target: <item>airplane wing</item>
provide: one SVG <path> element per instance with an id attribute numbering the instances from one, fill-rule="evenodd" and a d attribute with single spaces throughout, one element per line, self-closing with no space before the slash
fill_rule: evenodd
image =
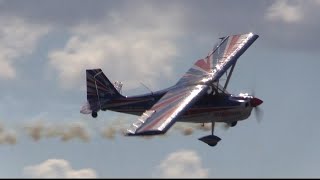
<path id="1" fill-rule="evenodd" d="M 234 35 L 221 38 L 221 41 L 213 49 L 206 58 L 198 60 L 174 86 L 155 104 L 140 117 L 137 122 L 133 123 L 129 129 L 127 135 L 149 135 L 164 134 L 175 122 L 177 118 L 191 107 L 202 95 L 206 93 L 212 83 L 216 82 L 231 66 L 235 64 L 237 60 L 250 46 L 259 36 L 252 33 L 248 33 L 246 34 Z"/>
<path id="2" fill-rule="evenodd" d="M 223 37 L 220 42 L 213 49 L 206 58 L 196 61 L 193 67 L 189 69 L 185 75 L 178 81 L 176 85 L 202 84 L 212 83 L 218 80 L 226 71 L 229 68 L 236 63 L 237 60 L 251 45 L 259 36 L 255 34 L 251 33 L 242 34 Z"/>
<path id="3" fill-rule="evenodd" d="M 203 93 L 205 93 L 209 86 L 205 85 L 193 85 L 189 86 L 183 87 L 182 86 L 169 90 L 152 108 L 143 113 L 143 115 L 134 123 L 131 126 L 128 130 L 128 135 L 151 135 L 162 134 L 166 132 L 174 123 L 176 118 L 178 117 L 190 107 L 194 102 L 200 98 Z"/>

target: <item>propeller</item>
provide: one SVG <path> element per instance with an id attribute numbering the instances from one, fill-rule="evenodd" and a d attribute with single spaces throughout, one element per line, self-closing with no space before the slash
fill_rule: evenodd
<path id="1" fill-rule="evenodd" d="M 254 109 L 255 119 L 259 122 L 257 123 L 261 123 L 261 122 L 263 118 L 263 113 L 264 113 L 262 108 L 258 106 L 259 107 L 254 107 Z"/>
<path id="2" fill-rule="evenodd" d="M 255 119 L 256 119 L 258 123 L 262 123 L 261 122 L 263 118 L 263 113 L 264 115 L 263 109 L 258 105 L 260 105 L 264 102 L 263 101 L 257 98 L 256 99 L 256 95 L 255 88 L 256 90 L 256 85 L 257 79 L 256 81 L 257 76 L 253 76 L 253 88 L 251 90 L 251 94 L 253 97 L 250 102 L 252 107 L 253 107 Z M 257 61 L 254 61 L 254 62 L 256 66 Z M 256 71 L 256 68 L 254 68 L 254 71 Z M 253 73 L 257 74 L 256 72 Z"/>
<path id="3" fill-rule="evenodd" d="M 255 118 L 258 122 L 259 124 L 262 120 L 263 116 L 263 110 L 258 106 L 260 105 L 264 102 L 263 101 L 257 98 L 253 95 L 253 97 L 250 101 L 250 103 L 254 110 Z"/>

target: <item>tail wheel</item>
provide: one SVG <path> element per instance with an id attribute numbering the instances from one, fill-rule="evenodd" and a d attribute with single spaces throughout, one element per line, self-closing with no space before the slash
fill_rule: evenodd
<path id="1" fill-rule="evenodd" d="M 98 116 L 97 112 L 92 112 L 92 117 L 95 118 Z"/>
<path id="2" fill-rule="evenodd" d="M 232 128 L 233 127 L 237 125 L 237 121 L 235 121 L 230 124 Z"/>

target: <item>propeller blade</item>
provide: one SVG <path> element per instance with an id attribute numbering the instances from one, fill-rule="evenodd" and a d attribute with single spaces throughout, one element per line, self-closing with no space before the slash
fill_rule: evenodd
<path id="1" fill-rule="evenodd" d="M 263 118 L 263 109 L 262 109 L 258 106 L 254 108 L 255 115 L 255 119 L 259 122 L 257 123 L 261 123 L 261 122 Z"/>

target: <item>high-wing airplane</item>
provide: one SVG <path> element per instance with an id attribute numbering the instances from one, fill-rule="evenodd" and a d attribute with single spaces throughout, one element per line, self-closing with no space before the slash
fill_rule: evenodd
<path id="1" fill-rule="evenodd" d="M 220 38 L 218 42 L 205 58 L 196 61 L 194 65 L 190 68 L 176 84 L 168 88 L 158 91 L 146 94 L 128 97 L 121 94 L 121 90 L 122 84 L 117 82 L 113 84 L 104 74 L 101 69 L 86 69 L 87 87 L 87 103 L 82 108 L 80 112 L 84 114 L 91 114 L 95 119 L 99 110 L 105 111 L 107 110 L 136 115 L 141 116 L 127 130 L 126 135 L 131 136 L 140 136 L 165 134 L 176 122 L 205 123 L 212 123 L 212 128 L 211 135 L 198 139 L 214 147 L 221 139 L 214 135 L 215 122 L 224 122 L 232 127 L 236 125 L 238 121 L 245 120 L 251 115 L 251 111 L 256 107 L 260 105 L 263 101 L 251 95 L 245 94 L 234 95 L 227 92 L 226 89 L 235 66 L 238 59 L 253 43 L 259 36 L 251 32 L 249 33 L 233 35 Z M 219 83 L 220 78 L 226 74 L 227 79 L 223 85 Z"/>

